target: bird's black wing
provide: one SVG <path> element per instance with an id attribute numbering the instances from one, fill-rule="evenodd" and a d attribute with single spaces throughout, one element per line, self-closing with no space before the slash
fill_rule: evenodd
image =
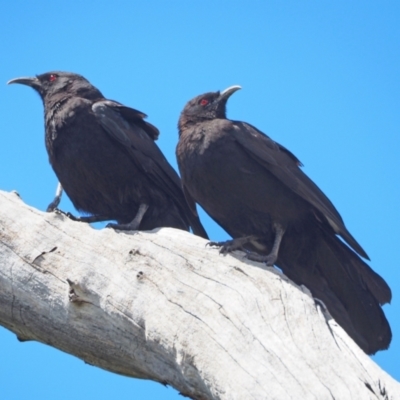
<path id="1" fill-rule="evenodd" d="M 105 100 L 94 102 L 92 109 L 97 119 L 101 125 L 110 136 L 124 146 L 128 152 L 132 155 L 132 160 L 146 175 L 151 180 L 165 193 L 169 195 L 180 208 L 184 214 L 192 228 L 194 233 L 207 238 L 207 235 L 199 220 L 196 212 L 190 209 L 184 197 L 180 179 L 176 172 L 168 162 L 159 148 L 154 142 L 158 135 L 158 130 L 152 125 L 143 120 L 145 114 L 110 100 Z"/>
<path id="2" fill-rule="evenodd" d="M 129 122 L 132 124 L 137 125 L 144 130 L 151 139 L 157 140 L 159 136 L 159 130 L 155 126 L 144 120 L 147 116 L 147 115 L 135 109 L 128 107 L 122 105 L 117 102 L 111 101 L 106 101 L 106 103 L 113 103 L 111 107 L 117 111 L 121 115 Z"/>
<path id="3" fill-rule="evenodd" d="M 300 168 L 301 163 L 289 150 L 275 142 L 262 132 L 256 128 L 249 124 L 232 120 L 232 128 L 229 133 L 252 158 L 278 178 L 284 184 L 318 210 L 325 218 L 334 231 L 338 234 L 358 253 L 365 258 L 369 259 L 366 253 L 346 228 L 340 215 L 329 199 L 325 195 L 310 178 L 307 177 Z"/>
<path id="4" fill-rule="evenodd" d="M 380 306 L 391 301 L 391 291 L 385 280 L 377 274 L 345 244 L 321 225 L 317 223 L 310 229 L 305 226 L 301 234 L 295 229 L 285 232 L 286 240 L 282 242 L 277 264 L 289 278 L 300 285 L 305 285 L 311 292 L 313 296 L 323 301 L 334 318 L 367 354 L 373 354 L 377 351 L 388 348 L 392 336 L 390 326 Z M 294 192 L 307 201 L 327 219 L 329 223 L 337 225 L 337 231 L 361 256 L 365 253 L 348 231 L 334 206 L 318 187 L 301 171 L 299 160 L 289 151 L 252 126 L 241 122 L 233 122 L 229 132 L 245 152 L 256 162 L 275 176 Z"/>

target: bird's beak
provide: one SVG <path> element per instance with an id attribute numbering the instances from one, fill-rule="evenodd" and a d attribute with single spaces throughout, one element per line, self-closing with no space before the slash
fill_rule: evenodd
<path id="1" fill-rule="evenodd" d="M 220 93 L 219 100 L 223 99 L 227 100 L 234 92 L 241 89 L 241 86 L 237 85 L 235 85 L 230 87 L 229 87 L 221 92 Z"/>
<path id="2" fill-rule="evenodd" d="M 15 78 L 8 81 L 7 84 L 12 84 L 17 83 L 29 86 L 37 90 L 39 90 L 39 89 L 41 86 L 39 79 L 36 77 L 21 77 L 19 78 Z"/>

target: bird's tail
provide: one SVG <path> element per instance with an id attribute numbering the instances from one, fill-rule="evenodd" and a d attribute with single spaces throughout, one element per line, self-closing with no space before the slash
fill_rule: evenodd
<path id="1" fill-rule="evenodd" d="M 199 217 L 192 215 L 194 216 L 190 216 L 190 225 L 194 234 L 203 238 L 208 239 L 209 239 L 208 235 L 200 221 Z"/>
<path id="2" fill-rule="evenodd" d="M 289 278 L 299 285 L 303 284 L 309 289 L 314 297 L 320 299 L 325 305 L 334 319 L 367 354 L 373 354 L 380 350 L 387 349 L 391 341 L 391 329 L 380 305 L 390 302 L 391 298 L 391 290 L 384 280 L 376 273 L 353 251 L 336 236 L 318 226 L 318 229 L 309 229 L 305 232 L 287 231 L 281 246 L 277 264 Z"/>

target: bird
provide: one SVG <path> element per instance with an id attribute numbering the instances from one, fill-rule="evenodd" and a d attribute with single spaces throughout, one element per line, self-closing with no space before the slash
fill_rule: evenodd
<path id="1" fill-rule="evenodd" d="M 236 85 L 219 92 L 209 92 L 193 98 L 184 107 L 178 122 L 179 140 L 176 149 L 176 154 L 184 192 L 190 204 L 197 203 L 234 239 L 223 242 L 209 242 L 210 246 L 218 246 L 223 254 L 237 249 L 245 251 L 247 258 L 277 267 L 296 284 L 307 286 L 314 298 L 325 305 L 330 314 L 365 352 L 369 354 L 388 348 L 392 337 L 390 326 L 380 305 L 391 301 L 391 290 L 387 284 L 363 259 L 369 259 L 367 254 L 347 229 L 339 213 L 329 199 L 301 169 L 302 164 L 294 154 L 255 127 L 245 122 L 229 120 L 226 115 L 226 104 L 231 95 L 242 88 Z"/>
<path id="2" fill-rule="evenodd" d="M 188 231 L 191 227 L 194 234 L 207 238 L 207 234 L 199 219 L 195 208 L 188 205 L 182 190 L 180 178 L 155 143 L 160 133 L 155 126 L 144 120 L 146 114 L 115 101 L 107 99 L 84 77 L 75 73 L 59 71 L 52 71 L 32 77 L 21 77 L 10 80 L 7 84 L 20 84 L 30 86 L 39 94 L 43 102 L 45 119 L 45 141 L 50 163 L 59 181 L 56 197 L 49 206 L 48 211 L 57 207 L 63 189 L 76 209 L 87 215 L 79 217 L 69 216 L 73 219 L 84 222 L 113 221 L 106 226 L 120 230 L 150 230 L 160 227 L 170 227 Z"/>

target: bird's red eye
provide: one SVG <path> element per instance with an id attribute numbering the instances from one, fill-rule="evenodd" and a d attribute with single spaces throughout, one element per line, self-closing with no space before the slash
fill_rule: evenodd
<path id="1" fill-rule="evenodd" d="M 49 81 L 52 82 L 56 80 L 57 79 L 57 75 L 53 74 L 52 73 L 49 77 Z"/>
<path id="2" fill-rule="evenodd" d="M 200 102 L 200 105 L 204 106 L 208 104 L 210 102 L 206 99 L 202 99 Z"/>

